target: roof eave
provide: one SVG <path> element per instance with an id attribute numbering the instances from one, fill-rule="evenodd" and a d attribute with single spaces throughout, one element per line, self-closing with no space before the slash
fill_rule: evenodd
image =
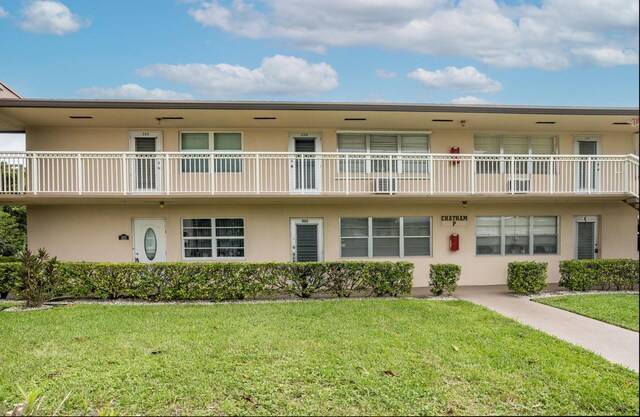
<path id="1" fill-rule="evenodd" d="M 62 108 L 85 109 L 163 109 L 186 110 L 270 110 L 299 111 L 345 111 L 368 112 L 412 112 L 435 113 L 515 114 L 568 115 L 619 116 L 638 116 L 639 108 L 583 107 L 508 106 L 502 105 L 465 105 L 443 104 L 389 103 L 355 103 L 323 102 L 273 102 L 241 101 L 161 101 L 139 100 L 66 100 L 44 99 L 2 99 L 0 103 L 0 108 Z"/>

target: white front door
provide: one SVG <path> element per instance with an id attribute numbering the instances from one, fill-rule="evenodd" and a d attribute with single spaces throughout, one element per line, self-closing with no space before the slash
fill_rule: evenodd
<path id="1" fill-rule="evenodd" d="M 323 261 L 323 220 L 319 218 L 296 218 L 291 220 L 291 240 L 292 262 L 316 262 Z"/>
<path id="2" fill-rule="evenodd" d="M 577 163 L 578 165 L 576 171 L 576 191 L 583 192 L 589 192 L 598 191 L 600 186 L 600 165 L 598 161 L 590 161 L 587 159 L 583 159 Z M 575 153 L 582 156 L 595 156 L 599 154 L 599 137 L 576 137 L 575 142 Z"/>
<path id="3" fill-rule="evenodd" d="M 163 151 L 162 136 L 162 132 L 156 131 L 133 131 L 129 133 L 130 139 L 130 152 L 136 152 L 130 165 L 131 177 L 132 191 L 137 192 L 156 192 L 162 190 L 162 158 L 155 153 Z"/>
<path id="4" fill-rule="evenodd" d="M 321 189 L 322 175 L 321 177 L 322 160 L 317 157 L 316 153 L 321 152 L 321 139 L 319 133 L 298 132 L 290 135 L 289 151 L 296 154 L 290 158 L 290 192 L 295 193 L 310 194 L 319 193 Z"/>
<path id="5" fill-rule="evenodd" d="M 577 216 L 574 221 L 575 229 L 575 242 L 574 259 L 594 259 L 599 258 L 598 239 L 598 221 L 597 216 Z"/>
<path id="6" fill-rule="evenodd" d="M 165 219 L 133 219 L 133 239 L 134 243 L 133 250 L 133 258 L 134 262 L 148 263 L 155 262 L 162 262 L 166 261 L 166 242 Z"/>

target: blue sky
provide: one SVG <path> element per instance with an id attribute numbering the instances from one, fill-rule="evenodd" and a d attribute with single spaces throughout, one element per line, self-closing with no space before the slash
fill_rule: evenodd
<path id="1" fill-rule="evenodd" d="M 638 0 L 540 0 L 536 1 L 452 0 L 141 0 L 0 0 L 0 39 L 3 46 L 0 62 L 0 79 L 25 98 L 41 98 L 261 100 L 452 103 L 563 106 L 638 107 Z"/>

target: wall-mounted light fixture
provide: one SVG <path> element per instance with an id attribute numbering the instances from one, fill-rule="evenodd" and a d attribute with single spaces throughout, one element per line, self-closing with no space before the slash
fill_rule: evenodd
<path id="1" fill-rule="evenodd" d="M 469 202 L 465 201 L 462 201 L 462 204 L 463 208 L 467 208 L 467 203 Z"/>
<path id="2" fill-rule="evenodd" d="M 162 209 L 164 208 L 165 204 L 165 202 L 164 201 L 160 201 L 159 203 L 159 207 Z"/>
<path id="3" fill-rule="evenodd" d="M 460 123 L 461 123 L 461 127 L 465 127 L 466 121 L 467 120 L 461 120 Z"/>

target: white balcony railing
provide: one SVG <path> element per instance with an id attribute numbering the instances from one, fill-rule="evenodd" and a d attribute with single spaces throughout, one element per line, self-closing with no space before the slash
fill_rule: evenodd
<path id="1" fill-rule="evenodd" d="M 638 197 L 638 157 L 633 155 L 615 156 L 531 155 L 376 154 L 317 153 L 309 154 L 287 153 L 155 153 L 151 154 L 129 153 L 99 153 L 23 152 L 0 154 L 0 194 L 54 195 L 345 195 L 397 194 L 402 195 L 504 195 L 517 194 L 547 195 L 558 194 L 616 194 Z"/>

